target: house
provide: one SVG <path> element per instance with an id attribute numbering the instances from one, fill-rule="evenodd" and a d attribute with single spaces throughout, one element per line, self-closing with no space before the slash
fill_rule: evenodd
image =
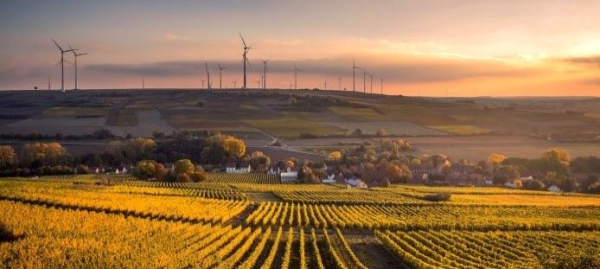
<path id="1" fill-rule="evenodd" d="M 237 168 L 236 164 L 232 162 L 228 163 L 227 164 L 225 170 L 226 173 L 236 174 L 249 173 L 251 172 L 251 167 L 249 164 L 247 167 L 243 167 Z"/>
<path id="2" fill-rule="evenodd" d="M 298 180 L 298 172 L 290 171 L 288 172 L 281 172 L 280 174 L 280 178 L 281 182 L 287 182 L 294 181 Z"/>
<path id="3" fill-rule="evenodd" d="M 519 179 L 523 182 L 526 182 L 534 179 L 533 176 L 529 175 L 531 176 L 523 177 L 523 176 Z"/>
<path id="4" fill-rule="evenodd" d="M 513 182 L 507 182 L 503 185 L 508 188 L 514 188 L 512 189 L 516 188 L 516 186 Z"/>
<path id="5" fill-rule="evenodd" d="M 557 193 L 561 193 L 562 191 L 558 186 L 554 185 L 551 186 L 546 190 Z"/>
<path id="6" fill-rule="evenodd" d="M 368 188 L 367 184 L 362 181 L 363 180 L 357 179 L 348 179 L 350 180 L 346 180 L 346 184 L 348 189 L 354 188 L 358 188 L 363 189 Z"/>
<path id="7" fill-rule="evenodd" d="M 429 180 L 432 175 L 436 175 L 440 174 L 438 170 L 430 166 L 423 165 L 419 165 L 417 166 L 411 166 L 410 169 L 412 173 L 413 177 L 411 179 L 410 178 L 408 183 L 415 184 L 425 184 L 429 183 Z"/>
<path id="8" fill-rule="evenodd" d="M 335 174 L 329 174 L 331 175 L 327 175 L 326 179 L 324 179 L 323 178 L 322 183 L 330 184 L 337 183 Z"/>

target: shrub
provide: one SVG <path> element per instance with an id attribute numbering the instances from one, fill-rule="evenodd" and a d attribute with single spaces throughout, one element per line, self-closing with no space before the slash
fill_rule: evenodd
<path id="1" fill-rule="evenodd" d="M 447 192 L 442 192 L 434 194 L 430 194 L 423 196 L 423 198 L 424 200 L 437 202 L 446 201 L 450 201 L 451 197 L 451 193 Z"/>
<path id="2" fill-rule="evenodd" d="M 202 182 L 207 180 L 207 177 L 205 173 L 198 172 L 194 172 L 189 175 L 190 180 L 194 182 Z"/>
<path id="3" fill-rule="evenodd" d="M 188 177 L 188 175 L 184 173 L 181 173 L 177 175 L 177 177 L 176 181 L 179 182 L 190 182 L 191 180 L 189 175 Z"/>

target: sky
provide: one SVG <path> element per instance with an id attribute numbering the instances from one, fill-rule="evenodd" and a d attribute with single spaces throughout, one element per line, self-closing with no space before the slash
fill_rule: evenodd
<path id="1" fill-rule="evenodd" d="M 262 76 L 263 60 L 269 60 L 268 88 L 289 88 L 294 82 L 294 65 L 298 68 L 298 88 L 324 88 L 336 90 L 379 92 L 383 89 L 386 94 L 469 97 L 474 96 L 600 96 L 600 1 L 512 0 L 481 0 L 477 1 L 433 0 L 404 1 L 400 0 L 311 0 L 167 1 L 115 0 L 93 1 L 69 0 L 60 1 L 0 0 L 0 90 L 48 89 L 48 79 L 53 89 L 60 88 L 60 54 L 51 39 L 66 47 L 71 46 L 89 54 L 78 58 L 80 89 L 139 88 L 143 77 L 146 88 L 199 88 L 206 77 L 205 63 L 209 65 L 213 88 L 219 88 L 218 64 L 225 68 L 222 72 L 222 87 L 240 86 L 242 82 L 242 44 L 238 32 L 252 48 L 248 55 L 251 65 L 248 72 L 248 87 L 257 87 Z M 74 88 L 73 56 L 65 53 L 65 88 Z M 359 66 L 353 87 L 352 60 Z"/>

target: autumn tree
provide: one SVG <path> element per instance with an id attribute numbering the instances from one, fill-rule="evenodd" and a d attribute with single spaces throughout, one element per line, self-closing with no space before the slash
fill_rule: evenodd
<path id="1" fill-rule="evenodd" d="M 332 151 L 327 157 L 327 161 L 331 162 L 332 163 L 337 163 L 341 162 L 343 156 L 341 152 L 339 151 Z"/>
<path id="2" fill-rule="evenodd" d="M 543 158 L 554 161 L 558 162 L 566 166 L 568 166 L 571 160 L 571 158 L 569 154 L 564 149 L 560 148 L 553 148 L 543 153 Z"/>
<path id="3" fill-rule="evenodd" d="M 271 164 L 271 160 L 268 156 L 263 154 L 263 152 L 259 151 L 255 151 L 250 155 L 250 159 L 249 162 L 251 167 L 253 171 L 263 172 L 267 170 L 267 169 Z"/>
<path id="4" fill-rule="evenodd" d="M 16 162 L 17 158 L 17 154 L 12 146 L 0 146 L 0 169 L 4 169 L 12 167 Z"/>
<path id="5" fill-rule="evenodd" d="M 155 162 L 151 160 L 142 160 L 137 163 L 133 170 L 133 175 L 139 179 L 146 180 L 150 178 L 155 177 L 157 171 Z"/>
<path id="6" fill-rule="evenodd" d="M 195 167 L 193 163 L 188 159 L 181 159 L 183 160 L 178 160 L 174 165 L 174 172 L 176 175 L 183 174 L 189 175 L 190 174 L 195 171 Z"/>
<path id="7" fill-rule="evenodd" d="M 50 165 L 58 165 L 61 158 L 65 155 L 66 151 L 61 144 L 53 142 L 55 143 L 30 143 L 25 145 L 23 149 L 24 153 L 24 159 L 25 163 L 35 166 Z"/>
<path id="8" fill-rule="evenodd" d="M 488 161 L 494 165 L 498 165 L 502 163 L 503 161 L 507 159 L 508 158 L 504 155 L 493 153 L 488 156 Z"/>

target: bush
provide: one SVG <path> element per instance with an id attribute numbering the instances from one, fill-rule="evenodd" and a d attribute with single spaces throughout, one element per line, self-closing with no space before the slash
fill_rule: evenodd
<path id="1" fill-rule="evenodd" d="M 184 173 L 181 173 L 177 175 L 177 177 L 176 181 L 179 182 L 190 182 L 191 180 L 189 175 L 188 177 L 188 175 Z"/>
<path id="2" fill-rule="evenodd" d="M 198 172 L 194 172 L 189 175 L 190 180 L 194 182 L 202 182 L 207 180 L 208 179 L 205 173 Z"/>
<path id="3" fill-rule="evenodd" d="M 451 193 L 447 192 L 441 192 L 439 193 L 426 195 L 424 196 L 423 197 L 424 200 L 437 202 L 446 201 L 450 201 L 451 197 Z"/>

